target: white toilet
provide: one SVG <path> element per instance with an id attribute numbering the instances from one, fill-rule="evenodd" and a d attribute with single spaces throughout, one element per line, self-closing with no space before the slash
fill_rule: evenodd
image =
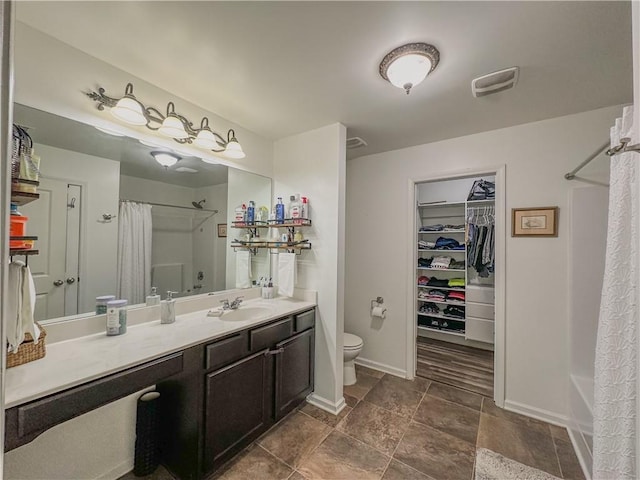
<path id="1" fill-rule="evenodd" d="M 356 383 L 356 375 L 354 359 L 361 353 L 363 345 L 363 340 L 355 334 L 344 333 L 344 364 L 343 385 L 352 385 Z"/>

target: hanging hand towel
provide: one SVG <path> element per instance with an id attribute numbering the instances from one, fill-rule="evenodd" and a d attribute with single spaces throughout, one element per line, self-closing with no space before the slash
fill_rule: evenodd
<path id="1" fill-rule="evenodd" d="M 251 260 L 250 253 L 247 249 L 246 251 L 240 251 L 236 252 L 236 288 L 251 288 Z"/>
<path id="2" fill-rule="evenodd" d="M 278 294 L 289 297 L 293 297 L 296 280 L 296 253 L 279 253 L 278 258 Z"/>
<path id="3" fill-rule="evenodd" d="M 10 352 L 15 352 L 23 341 L 27 332 L 31 334 L 35 342 L 39 337 L 40 331 L 34 322 L 33 311 L 34 313 L 36 295 L 34 282 L 30 272 L 23 262 L 17 261 L 13 261 L 9 266 L 8 276 L 6 338 Z"/>

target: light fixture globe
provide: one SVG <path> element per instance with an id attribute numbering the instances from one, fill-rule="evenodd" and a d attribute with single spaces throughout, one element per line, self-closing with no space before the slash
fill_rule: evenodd
<path id="1" fill-rule="evenodd" d="M 217 143 L 216 138 L 209 126 L 207 117 L 204 117 L 201 122 L 201 127 L 196 136 L 193 143 L 200 148 L 213 150 L 220 149 L 220 145 Z"/>
<path id="2" fill-rule="evenodd" d="M 230 129 L 227 136 L 228 140 L 223 155 L 229 158 L 238 159 L 245 158 L 245 154 L 240 144 L 235 137 L 235 133 L 233 129 Z"/>
<path id="3" fill-rule="evenodd" d="M 152 151 L 150 153 L 159 164 L 166 168 L 170 167 L 176 164 L 181 158 L 177 155 L 171 152 L 163 151 Z"/>
<path id="4" fill-rule="evenodd" d="M 147 118 L 144 113 L 144 109 L 141 103 L 137 100 L 133 94 L 133 85 L 128 83 L 125 90 L 125 95 L 117 101 L 116 105 L 111 108 L 110 113 L 116 118 L 124 122 L 132 125 L 141 126 L 146 125 L 148 122 Z"/>
<path id="5" fill-rule="evenodd" d="M 181 140 L 189 138 L 190 136 L 186 130 L 183 122 L 175 112 L 175 107 L 172 101 L 167 104 L 167 114 L 158 130 L 159 133 L 168 137 Z"/>
<path id="6" fill-rule="evenodd" d="M 379 71 L 381 76 L 395 86 L 404 89 L 408 95 L 411 89 L 423 81 L 429 73 L 433 71 L 438 64 L 440 55 L 438 50 L 434 46 L 424 43 L 411 43 L 397 48 L 388 53 L 383 59 L 379 67 Z"/>

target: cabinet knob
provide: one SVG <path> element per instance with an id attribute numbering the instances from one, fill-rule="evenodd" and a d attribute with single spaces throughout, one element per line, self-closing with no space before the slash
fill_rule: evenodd
<path id="1" fill-rule="evenodd" d="M 53 282 L 54 286 L 57 286 L 58 287 L 63 285 L 64 283 L 64 281 L 59 279 L 60 280 L 57 280 Z"/>

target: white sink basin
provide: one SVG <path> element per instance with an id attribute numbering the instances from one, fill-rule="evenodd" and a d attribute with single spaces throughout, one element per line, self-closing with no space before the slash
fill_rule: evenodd
<path id="1" fill-rule="evenodd" d="M 220 318 L 220 320 L 227 321 L 240 321 L 256 319 L 268 317 L 272 314 L 273 310 L 272 308 L 259 306 L 250 306 L 242 307 L 242 306 L 235 310 L 225 311 Z"/>

